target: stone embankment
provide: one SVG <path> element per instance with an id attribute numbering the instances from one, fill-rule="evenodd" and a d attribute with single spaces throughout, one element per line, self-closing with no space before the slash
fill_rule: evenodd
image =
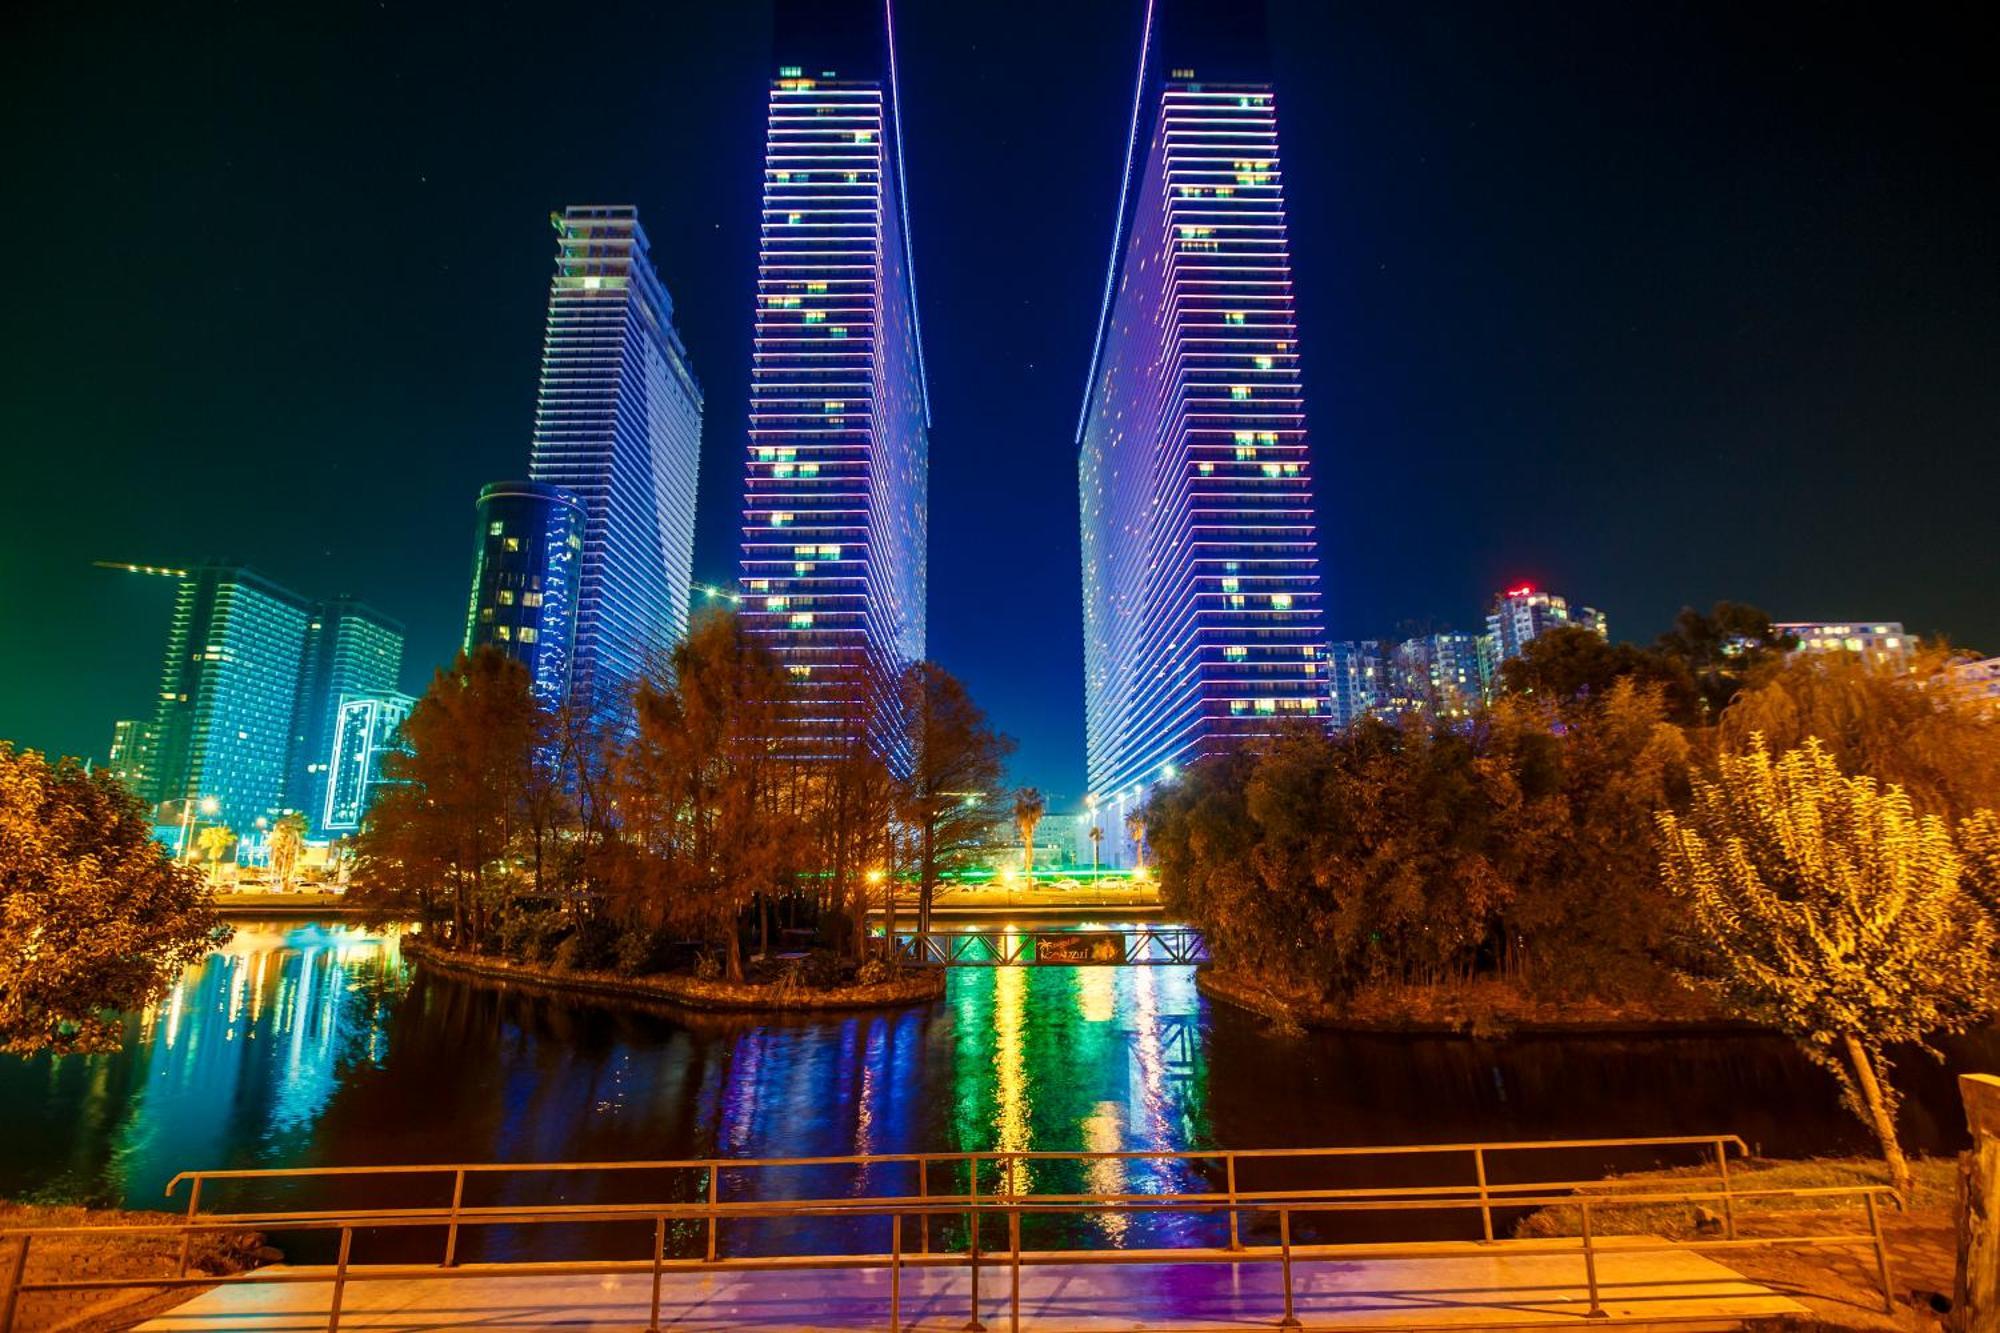
<path id="1" fill-rule="evenodd" d="M 722 1012 L 805 1012 L 893 1007 L 925 1003 L 941 998 L 946 988 L 943 970 L 899 969 L 884 980 L 822 989 L 796 983 L 740 984 L 682 974 L 631 976 L 602 972 L 566 971 L 500 958 L 449 951 L 426 943 L 419 935 L 409 935 L 400 943 L 403 954 L 444 974 L 507 982 L 547 992 L 596 996 Z"/>

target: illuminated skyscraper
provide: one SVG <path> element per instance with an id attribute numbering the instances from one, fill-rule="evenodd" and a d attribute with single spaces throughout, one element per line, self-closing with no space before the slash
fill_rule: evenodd
<path id="1" fill-rule="evenodd" d="M 927 403 L 907 230 L 890 12 L 883 1 L 781 2 L 775 31 L 780 72 L 770 88 L 740 582 L 745 625 L 781 658 L 796 682 L 796 721 L 809 749 L 856 735 L 859 683 L 868 671 L 883 676 L 925 655 Z"/>
<path id="2" fill-rule="evenodd" d="M 342 836 L 358 830 L 382 781 L 382 758 L 398 745 L 397 730 L 416 702 L 413 697 L 391 690 L 372 693 L 344 695 L 336 701 L 322 805 L 312 815 L 316 826 L 329 835 Z"/>
<path id="3" fill-rule="evenodd" d="M 551 708 L 568 699 L 577 609 L 578 566 L 583 548 L 586 518 L 582 503 L 560 487 L 530 482 L 495 482 L 483 488 L 477 501 L 474 568 L 464 644 L 466 653 L 491 645 L 528 666 L 537 698 Z"/>
<path id="4" fill-rule="evenodd" d="M 215 818 L 240 834 L 251 833 L 256 819 L 282 810 L 294 747 L 293 728 L 313 604 L 242 566 L 210 564 L 187 571 L 148 570 L 179 575 L 154 726 L 157 743 L 153 795 L 162 802 L 216 801 Z"/>
<path id="5" fill-rule="evenodd" d="M 1309 465 L 1274 100 L 1261 72 L 1264 42 L 1242 7 L 1163 0 L 1157 14 L 1149 7 L 1119 219 L 1101 326 L 1079 427 L 1089 785 L 1099 800 L 1127 803 L 1178 765 L 1301 719 L 1325 721 L 1329 701 Z M 1106 828 L 1122 838 L 1122 817 Z"/>
<path id="6" fill-rule="evenodd" d="M 572 698 L 592 709 L 614 708 L 652 654 L 668 649 L 686 631 L 703 397 L 674 324 L 672 303 L 651 262 L 647 238 L 630 206 L 573 206 L 554 219 L 560 242 L 551 290 L 530 468 L 531 480 L 561 487 L 582 504 L 586 516 L 578 575 L 571 675 Z"/>
<path id="7" fill-rule="evenodd" d="M 329 770 L 342 701 L 349 696 L 395 691 L 399 683 L 404 643 L 403 625 L 354 598 L 342 597 L 317 604 L 308 623 L 294 712 L 293 737 L 285 805 L 305 813 L 315 833 L 325 807 Z"/>

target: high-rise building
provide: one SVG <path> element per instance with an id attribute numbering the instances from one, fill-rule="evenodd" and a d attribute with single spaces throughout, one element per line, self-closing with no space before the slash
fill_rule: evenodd
<path id="1" fill-rule="evenodd" d="M 1089 785 L 1099 799 L 1129 802 L 1165 772 L 1229 745 L 1268 736 L 1290 720 L 1325 721 L 1329 699 L 1313 504 L 1274 96 L 1263 76 L 1264 40 L 1244 6 L 1166 0 L 1149 10 L 1111 272 L 1079 429 Z M 1123 838 L 1121 817 L 1106 832 Z"/>
<path id="2" fill-rule="evenodd" d="M 1901 622 L 1784 622 L 1772 624 L 1773 632 L 1796 640 L 1795 653 L 1851 652 L 1869 665 L 1900 671 L 1907 668 L 1913 643 Z"/>
<path id="3" fill-rule="evenodd" d="M 1334 641 L 1329 645 L 1328 660 L 1330 715 L 1333 728 L 1344 730 L 1365 717 L 1391 711 L 1391 671 L 1394 659 L 1394 645 L 1377 640 Z"/>
<path id="4" fill-rule="evenodd" d="M 152 794 L 162 802 L 215 801 L 214 818 L 245 835 L 258 819 L 284 808 L 290 762 L 295 752 L 293 724 L 313 607 L 305 598 L 239 565 L 211 564 L 176 573 L 179 577 L 154 724 L 158 745 Z"/>
<path id="5" fill-rule="evenodd" d="M 1469 717 L 1490 693 L 1493 665 L 1489 637 L 1461 632 L 1439 632 L 1397 642 L 1372 640 L 1333 642 L 1329 651 L 1333 726 L 1342 730 L 1367 715 L 1393 717 L 1409 712 L 1447 721 Z"/>
<path id="6" fill-rule="evenodd" d="M 739 591 L 745 627 L 776 654 L 793 677 L 792 728 L 805 751 L 857 738 L 866 686 L 925 656 L 928 411 L 909 239 L 889 4 L 843 0 L 780 0 L 774 31 L 779 70 L 769 92 Z"/>
<path id="7" fill-rule="evenodd" d="M 157 758 L 157 733 L 152 720 L 128 719 L 116 721 L 105 768 L 110 775 L 125 785 L 142 800 L 150 804 L 155 801 L 153 771 Z"/>
<path id="8" fill-rule="evenodd" d="M 1602 613 L 1589 607 L 1571 608 L 1566 598 L 1526 585 L 1498 593 L 1487 619 L 1488 633 L 1492 641 L 1493 669 L 1519 655 L 1526 643 L 1556 628 L 1573 627 L 1588 629 L 1602 637 L 1608 637 L 1608 623 Z"/>
<path id="9" fill-rule="evenodd" d="M 404 626 L 355 598 L 339 597 L 317 604 L 308 623 L 294 712 L 292 751 L 285 804 L 305 814 L 314 833 L 326 806 L 329 769 L 342 701 L 351 696 L 395 692 L 400 680 L 404 642 Z"/>
<path id="10" fill-rule="evenodd" d="M 586 516 L 578 574 L 570 674 L 572 699 L 593 710 L 614 708 L 654 653 L 663 652 L 686 631 L 703 396 L 673 321 L 672 303 L 651 261 L 647 237 L 630 206 L 572 206 L 553 219 L 560 240 L 550 295 L 530 467 L 531 480 L 562 488 L 582 505 Z"/>
<path id="11" fill-rule="evenodd" d="M 381 759 L 398 745 L 397 730 L 416 702 L 412 696 L 391 690 L 372 694 L 349 694 L 337 699 L 323 804 L 312 816 L 322 832 L 338 837 L 358 830 L 383 780 Z"/>
<path id="12" fill-rule="evenodd" d="M 468 654 L 489 645 L 522 662 L 530 671 L 535 695 L 551 709 L 568 700 L 577 611 L 578 568 L 584 546 L 586 515 L 582 503 L 561 487 L 533 482 L 495 482 L 483 488 L 477 501 L 473 575 L 464 642 Z"/>

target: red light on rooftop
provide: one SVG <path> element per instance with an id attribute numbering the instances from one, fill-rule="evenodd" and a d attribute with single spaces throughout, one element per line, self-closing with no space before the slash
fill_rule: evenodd
<path id="1" fill-rule="evenodd" d="M 1532 584 L 1524 584 L 1518 587 L 1507 590 L 1505 595 L 1510 597 L 1532 595 L 1535 590 Z"/>

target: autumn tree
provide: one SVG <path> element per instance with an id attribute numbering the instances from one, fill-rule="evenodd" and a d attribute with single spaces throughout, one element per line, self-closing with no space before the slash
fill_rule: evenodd
<path id="1" fill-rule="evenodd" d="M 1815 737 L 1844 772 L 1862 774 L 1902 788 L 1921 813 L 1935 812 L 1955 822 L 1993 804 L 2000 789 L 2000 716 L 1961 704 L 1946 685 L 1951 655 L 1943 650 L 1919 649 L 1906 672 L 1841 653 L 1803 653 L 1766 673 L 1739 693 L 1717 722 L 1716 737 L 1721 749 L 1740 752 L 1761 735 L 1773 750 L 1789 750 Z"/>
<path id="2" fill-rule="evenodd" d="M 1758 671 L 1780 660 L 1797 642 L 1776 629 L 1767 613 L 1748 604 L 1720 601 L 1705 614 L 1684 606 L 1671 629 L 1656 640 L 1655 655 L 1677 665 L 1692 680 L 1701 704 L 1701 720 L 1711 719 L 1725 707 Z"/>
<path id="3" fill-rule="evenodd" d="M 454 948 L 481 948 L 500 905 L 520 880 L 539 894 L 543 867 L 524 836 L 532 824 L 528 801 L 537 784 L 537 770 L 552 752 L 549 715 L 535 700 L 526 666 L 488 646 L 439 670 L 401 728 L 405 749 L 387 755 L 382 763 L 388 784 L 356 839 L 357 864 L 352 891 L 359 906 L 415 904 L 428 920 L 437 910 L 439 889 L 448 902 Z M 528 862 L 523 876 L 516 860 Z"/>
<path id="4" fill-rule="evenodd" d="M 273 826 L 269 837 L 268 850 L 270 867 L 281 888 L 290 889 L 303 851 L 306 826 L 305 816 L 295 811 L 280 816 Z"/>
<path id="5" fill-rule="evenodd" d="M 667 671 L 650 673 L 636 690 L 637 732 L 619 763 L 619 796 L 625 847 L 618 890 L 628 912 L 694 929 L 721 948 L 729 980 L 744 978 L 738 922 L 747 907 L 793 881 L 807 857 L 808 829 L 787 800 L 797 789 L 800 765 L 789 754 L 785 703 L 790 680 L 783 666 L 732 614 L 704 614 L 670 656 Z"/>
<path id="6" fill-rule="evenodd" d="M 928 932 L 939 874 L 962 867 L 977 853 L 993 826 L 1005 818 L 1001 803 L 1005 760 L 1014 747 L 1011 739 L 999 734 L 959 681 L 937 664 L 923 661 L 906 668 L 899 681 L 900 718 L 910 761 L 909 774 L 899 782 L 897 814 L 909 831 L 919 888 L 918 930 Z"/>
<path id="7" fill-rule="evenodd" d="M 198 873 L 172 861 L 152 838 L 146 810 L 126 788 L 106 775 L 88 775 L 73 761 L 50 766 L 39 754 L 0 742 L 0 1048 L 13 1053 L 103 1051 L 119 1046 L 119 1012 L 138 1009 L 161 998 L 180 972 L 228 934 Z"/>
<path id="8" fill-rule="evenodd" d="M 1785 1033 L 1839 1080 L 1847 1104 L 1875 1134 L 1897 1189 L 1907 1192 L 1911 1180 L 1895 1127 L 1897 1101 L 1885 1049 L 1900 1042 L 1921 1045 L 1936 1033 L 1961 1031 L 1990 1012 L 1996 976 L 1993 923 L 1968 891 L 1949 825 L 1936 815 L 1919 815 L 1904 789 L 1844 775 L 1827 747 L 1812 739 L 1775 757 L 1755 735 L 1747 752 L 1720 754 L 1714 779 L 1697 777 L 1687 814 L 1661 813 L 1662 875 L 1684 900 L 1712 958 L 1693 978 L 1738 1014 Z"/>

